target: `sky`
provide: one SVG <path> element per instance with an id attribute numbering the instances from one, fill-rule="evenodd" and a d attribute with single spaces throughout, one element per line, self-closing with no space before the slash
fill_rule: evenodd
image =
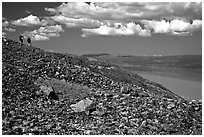
<path id="1" fill-rule="evenodd" d="M 2 36 L 15 40 L 19 40 L 19 36 L 22 35 L 26 38 L 31 37 L 33 46 L 51 51 L 81 55 L 86 54 L 108 53 L 111 54 L 136 55 L 140 56 L 147 55 L 193 55 L 202 54 L 202 3 L 198 2 L 133 2 L 89 2 L 85 3 L 81 2 L 58 3 L 50 2 L 2 2 Z"/>

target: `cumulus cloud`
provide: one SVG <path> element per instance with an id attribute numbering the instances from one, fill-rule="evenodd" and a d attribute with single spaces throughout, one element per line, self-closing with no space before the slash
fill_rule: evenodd
<path id="1" fill-rule="evenodd" d="M 191 21 L 187 21 L 179 19 L 174 19 L 176 20 L 169 21 L 163 20 L 159 21 L 153 20 L 142 20 L 141 23 L 143 23 L 146 29 L 153 30 L 154 33 L 164 33 L 174 35 L 178 35 L 183 36 L 190 35 L 192 32 L 202 28 L 202 20 L 194 20 L 190 22 Z"/>
<path id="2" fill-rule="evenodd" d="M 2 32 L 2 37 L 5 37 L 6 33 L 7 32 Z"/>
<path id="3" fill-rule="evenodd" d="M 156 19 L 160 19 L 167 16 L 176 17 L 182 17 L 184 16 L 193 19 L 197 19 L 202 18 L 202 4 L 200 3 L 190 2 L 192 3 L 184 2 L 170 2 L 172 3 L 162 2 L 158 3 L 154 2 L 149 2 L 151 3 L 146 2 L 120 3 L 116 2 L 112 3 L 111 2 L 103 3 L 90 3 L 90 4 L 79 2 L 72 2 L 68 3 L 63 3 L 59 6 L 55 8 L 45 8 L 46 11 L 57 14 L 62 14 L 63 16 L 75 18 L 84 18 L 82 17 L 89 18 L 99 20 L 119 20 L 123 21 L 127 20 L 129 22 L 130 20 L 143 19 L 152 19 L 152 18 Z"/>
<path id="4" fill-rule="evenodd" d="M 9 22 L 7 21 L 3 21 L 2 24 L 3 27 L 7 27 L 9 24 Z"/>
<path id="5" fill-rule="evenodd" d="M 165 20 L 160 21 L 152 20 L 142 20 L 141 23 L 145 24 L 145 28 L 152 30 L 154 30 L 154 33 L 168 33 L 170 30 L 169 31 L 170 27 L 170 23 L 165 21 Z"/>
<path id="6" fill-rule="evenodd" d="M 31 39 L 34 41 L 47 41 L 51 39 L 49 37 L 37 34 L 31 34 Z"/>
<path id="7" fill-rule="evenodd" d="M 5 30 L 11 32 L 15 32 L 16 30 L 12 28 L 5 28 Z"/>
<path id="8" fill-rule="evenodd" d="M 138 24 L 136 24 L 132 22 L 128 23 L 124 25 L 119 23 L 114 23 L 116 24 L 112 27 L 106 25 L 102 26 L 98 27 L 100 28 L 89 29 L 83 28 L 82 31 L 83 32 L 82 37 L 86 37 L 96 35 L 101 35 L 108 36 L 106 35 L 117 36 L 122 36 L 137 35 L 145 37 L 150 36 L 151 36 L 150 31 L 148 30 L 142 29 L 140 25 Z"/>
<path id="9" fill-rule="evenodd" d="M 30 14 L 32 13 L 28 10 L 24 11 L 28 14 Z"/>
<path id="10" fill-rule="evenodd" d="M 174 31 L 168 34 L 170 35 L 183 36 L 189 36 L 193 34 L 189 32 L 176 32 Z"/>
<path id="11" fill-rule="evenodd" d="M 30 26 L 37 25 L 44 26 L 48 24 L 48 22 L 44 19 L 40 19 L 36 16 L 32 15 L 31 15 L 27 16 L 28 17 L 18 19 L 11 22 L 11 24 L 18 26 Z"/>
<path id="12" fill-rule="evenodd" d="M 129 6 L 123 7 L 125 6 L 120 6 L 120 3 L 91 3 L 89 4 L 81 2 L 71 2 L 69 3 L 63 3 L 59 6 L 55 8 L 45 8 L 46 11 L 57 14 L 61 14 L 66 17 L 77 18 L 88 18 L 101 21 L 106 20 L 110 20 L 125 19 L 129 17 L 139 17 L 143 14 L 139 11 L 140 12 L 131 12 L 127 11 L 127 7 Z M 106 6 L 103 5 L 107 4 L 106 5 Z"/>
<path id="13" fill-rule="evenodd" d="M 38 29 L 33 31 L 29 31 L 31 32 L 26 31 L 22 34 L 25 36 L 27 36 L 31 37 L 32 40 L 35 41 L 50 40 L 50 37 L 58 37 L 60 36 L 60 32 L 64 32 L 63 27 L 62 29 L 61 25 L 54 25 L 50 26 L 41 27 Z"/>
<path id="14" fill-rule="evenodd" d="M 171 30 L 176 31 L 189 31 L 191 32 L 198 29 L 202 27 L 202 21 L 200 20 L 193 20 L 192 23 L 183 21 L 184 20 L 174 20 L 172 21 L 171 22 L 171 27 L 170 25 L 171 29 Z"/>
<path id="15" fill-rule="evenodd" d="M 88 18 L 74 18 L 66 17 L 62 15 L 59 15 L 51 17 L 53 20 L 62 24 L 64 24 L 68 27 L 70 28 L 71 26 L 71 28 L 74 27 L 98 27 L 102 25 L 103 23 L 97 20 L 95 20 Z"/>
<path id="16" fill-rule="evenodd" d="M 5 19 L 7 18 L 3 18 L 2 16 L 2 27 L 6 27 L 9 26 L 9 22 Z"/>
<path id="17" fill-rule="evenodd" d="M 97 2 L 93 3 L 73 2 L 63 3 L 59 6 L 54 8 L 45 8 L 45 10 L 55 15 L 50 18 L 54 21 L 59 23 L 64 24 L 68 27 L 77 27 L 82 28 L 83 35 L 81 36 L 85 37 L 93 35 L 108 35 L 119 36 L 123 35 L 128 36 L 128 35 L 149 36 L 153 33 L 156 33 L 182 36 L 191 35 L 194 30 L 201 29 L 202 25 L 202 3 L 190 2 L 133 2 Z M 192 23 L 189 22 L 185 20 L 192 20 Z M 120 27 L 116 27 L 118 23 Z M 132 23 L 136 21 L 138 23 Z M 164 20 L 160 20 L 164 18 Z"/>
<path id="18" fill-rule="evenodd" d="M 193 32 L 202 28 L 202 20 L 195 20 L 187 21 L 179 19 L 172 20 L 168 20 L 164 19 L 159 21 L 157 20 L 142 20 L 138 22 L 131 22 L 126 24 L 118 23 L 117 23 L 106 25 L 101 26 L 98 28 L 91 29 L 83 28 L 82 31 L 83 32 L 82 37 L 86 37 L 96 35 L 105 35 L 120 36 L 125 35 L 123 36 L 133 35 L 142 36 L 144 37 L 151 36 L 151 33 L 155 33 L 171 35 L 184 36 L 192 35 L 192 31 Z"/>

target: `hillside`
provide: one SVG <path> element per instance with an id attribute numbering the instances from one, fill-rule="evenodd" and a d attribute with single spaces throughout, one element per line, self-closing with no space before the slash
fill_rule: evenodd
<path id="1" fill-rule="evenodd" d="M 113 135 L 118 134 L 122 135 L 131 134 L 147 134 L 151 135 L 156 134 L 202 134 L 202 102 L 194 100 L 186 100 L 167 89 L 161 85 L 145 79 L 136 74 L 129 73 L 116 65 L 112 65 L 106 62 L 91 58 L 76 55 L 47 52 L 41 49 L 32 46 L 22 45 L 15 41 L 3 38 L 2 41 L 2 134 L 7 135 L 40 134 L 41 135 L 53 134 L 57 135 L 90 134 L 102 135 L 103 134 L 109 134 Z"/>

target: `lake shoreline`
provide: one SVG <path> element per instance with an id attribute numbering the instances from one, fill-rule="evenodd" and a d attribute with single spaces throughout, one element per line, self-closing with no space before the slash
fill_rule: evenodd
<path id="1" fill-rule="evenodd" d="M 193 99 L 198 100 L 202 100 L 202 82 L 200 81 L 190 80 L 186 79 L 182 79 L 163 76 L 151 74 L 149 73 L 138 73 L 138 72 L 136 73 L 146 79 L 151 81 L 162 85 L 168 89 L 176 94 L 177 94 L 186 99 L 193 100 Z"/>
<path id="2" fill-rule="evenodd" d="M 157 72 L 141 71 L 135 71 L 127 70 L 126 68 L 126 70 L 135 74 L 144 75 L 142 74 L 147 75 L 152 75 L 164 77 L 169 78 L 173 78 L 178 79 L 191 81 L 200 82 L 202 83 L 202 73 L 200 74 L 196 73 L 192 74 L 194 73 L 191 73 L 191 76 L 187 75 L 183 75 L 176 73 L 169 73 Z"/>

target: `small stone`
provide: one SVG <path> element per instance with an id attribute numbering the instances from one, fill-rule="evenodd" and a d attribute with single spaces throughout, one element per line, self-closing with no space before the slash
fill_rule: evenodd
<path id="1" fill-rule="evenodd" d="M 91 130 L 86 130 L 85 129 L 84 134 L 89 135 L 91 132 Z"/>
<path id="2" fill-rule="evenodd" d="M 123 97 L 128 97 L 132 94 L 122 94 Z"/>
<path id="3" fill-rule="evenodd" d="M 118 95 L 114 95 L 113 98 L 118 98 L 120 96 Z"/>
<path id="4" fill-rule="evenodd" d="M 134 97 L 139 97 L 139 94 L 137 92 L 133 92 L 132 95 Z"/>
<path id="5" fill-rule="evenodd" d="M 66 80 L 64 79 L 62 79 L 61 82 L 66 82 Z"/>
<path id="6" fill-rule="evenodd" d="M 138 132 L 137 131 L 136 129 L 128 129 L 127 134 L 132 135 L 133 135 Z"/>
<path id="7" fill-rule="evenodd" d="M 110 94 L 106 94 L 104 95 L 108 98 L 111 98 L 115 95 Z"/>
<path id="8" fill-rule="evenodd" d="M 166 107 L 169 109 L 173 109 L 176 105 L 173 103 L 170 104 Z"/>
<path id="9" fill-rule="evenodd" d="M 149 97 L 149 94 L 147 93 L 143 93 L 145 92 L 141 93 L 138 95 L 141 97 Z"/>
<path id="10" fill-rule="evenodd" d="M 160 122 L 156 119 L 154 119 L 154 122 L 156 123 Z"/>
<path id="11" fill-rule="evenodd" d="M 28 121 L 24 120 L 23 121 L 23 125 L 28 125 L 30 123 Z"/>
<path id="12" fill-rule="evenodd" d="M 131 91 L 126 88 L 128 87 L 122 86 L 120 90 L 121 92 L 121 93 L 125 94 L 129 94 L 130 92 Z"/>
<path id="13" fill-rule="evenodd" d="M 195 107 L 194 109 L 195 111 L 199 111 L 201 109 L 199 107 Z"/>
<path id="14" fill-rule="evenodd" d="M 149 125 L 147 126 L 152 130 L 157 130 L 159 129 L 155 126 Z"/>
<path id="15" fill-rule="evenodd" d="M 56 72 L 55 74 L 56 76 L 59 75 L 59 72 Z"/>
<path id="16" fill-rule="evenodd" d="M 123 115 L 127 115 L 129 113 L 126 111 L 120 113 Z"/>

